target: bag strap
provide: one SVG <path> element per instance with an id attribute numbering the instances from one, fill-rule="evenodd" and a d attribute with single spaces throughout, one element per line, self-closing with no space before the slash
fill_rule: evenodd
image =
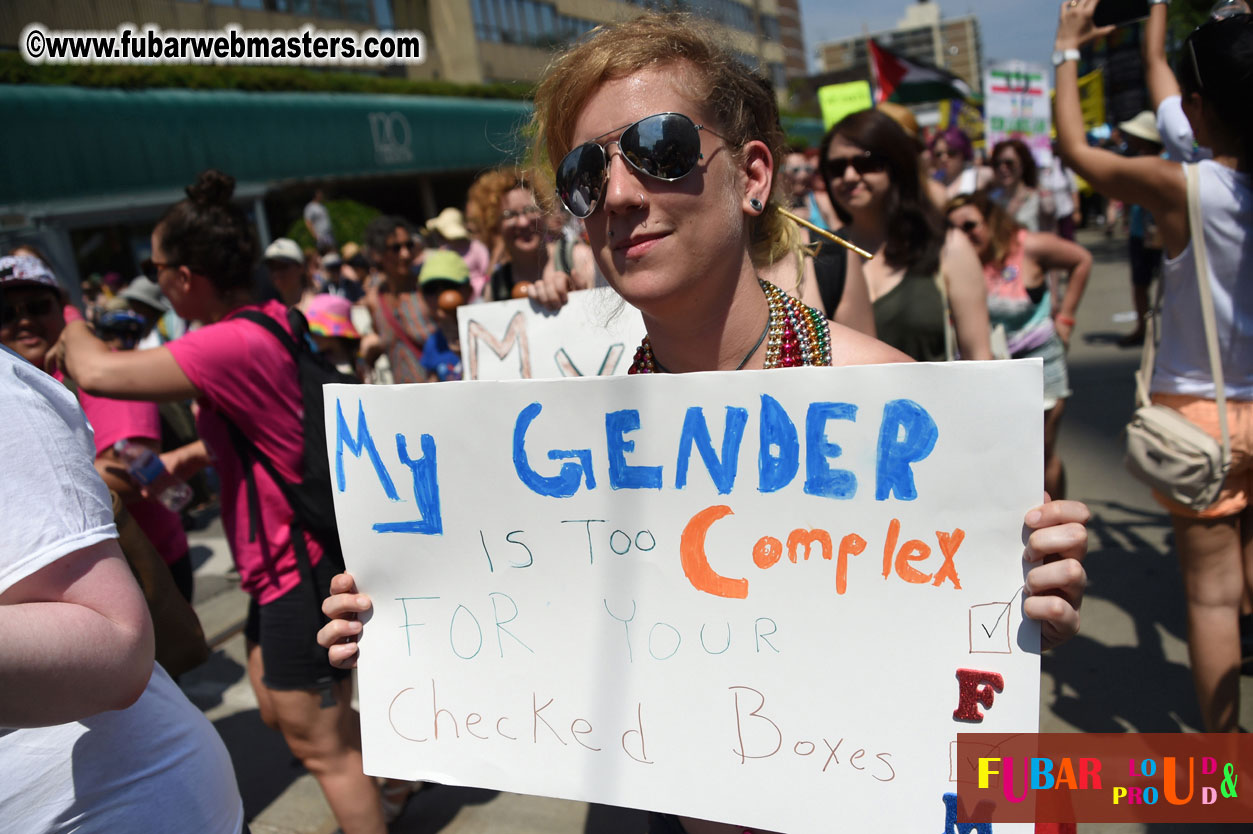
<path id="1" fill-rule="evenodd" d="M 298 364 L 300 349 L 294 338 L 276 321 L 270 315 L 258 310 L 241 310 L 230 317 L 250 321 L 261 326 L 275 336 Z"/>
<path id="2" fill-rule="evenodd" d="M 378 306 L 389 327 L 397 337 L 401 341 L 417 356 L 421 356 L 424 351 L 416 344 L 408 333 L 402 326 L 394 312 L 388 306 L 385 296 L 381 293 L 378 298 Z"/>
<path id="3" fill-rule="evenodd" d="M 1199 165 L 1188 164 L 1184 166 L 1187 180 L 1187 204 L 1196 268 L 1206 340 L 1221 428 L 1224 472 L 1230 466 L 1231 453 L 1223 372 L 1218 342 L 1213 301 L 1211 291 L 1200 194 Z"/>
<path id="4" fill-rule="evenodd" d="M 1204 223 L 1199 191 L 1199 167 L 1194 164 L 1183 164 L 1186 181 L 1188 219 L 1201 304 L 1201 311 L 1212 378 L 1215 386 L 1215 399 L 1218 407 L 1224 471 L 1230 466 L 1231 452 L 1223 372 L 1217 337 L 1217 330 L 1209 276 L 1207 250 L 1204 237 Z M 1145 336 L 1140 367 L 1136 374 L 1136 404 L 1139 409 L 1151 404 L 1150 385 L 1156 359 L 1158 332 L 1158 321 L 1162 305 L 1164 277 L 1159 282 L 1154 302 L 1145 322 Z"/>

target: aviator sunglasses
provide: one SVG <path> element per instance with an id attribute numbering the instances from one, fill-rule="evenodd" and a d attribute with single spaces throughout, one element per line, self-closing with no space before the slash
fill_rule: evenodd
<path id="1" fill-rule="evenodd" d="M 679 113 L 667 112 L 649 116 L 621 128 L 602 134 L 599 138 L 621 131 L 618 139 L 602 144 L 594 140 L 582 144 L 570 151 L 558 165 L 555 178 L 559 200 L 577 218 L 588 218 L 600 203 L 608 173 L 609 157 L 607 146 L 616 144 L 622 157 L 633 169 L 651 178 L 667 182 L 676 182 L 691 173 L 702 158 L 699 131 L 704 130 L 726 141 L 725 137 Z"/>

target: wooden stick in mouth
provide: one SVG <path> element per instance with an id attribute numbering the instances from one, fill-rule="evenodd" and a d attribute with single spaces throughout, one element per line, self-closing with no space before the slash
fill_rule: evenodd
<path id="1" fill-rule="evenodd" d="M 872 254 L 850 242 L 814 224 L 779 206 L 777 211 L 794 222 L 841 246 L 854 252 L 868 260 L 873 259 Z"/>

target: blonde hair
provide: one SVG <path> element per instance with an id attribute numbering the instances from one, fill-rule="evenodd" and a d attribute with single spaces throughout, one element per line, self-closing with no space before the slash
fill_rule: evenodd
<path id="1" fill-rule="evenodd" d="M 778 171 L 785 154 L 785 135 L 780 123 L 774 90 L 769 81 L 748 69 L 718 38 L 708 24 L 689 15 L 648 13 L 630 21 L 598 27 L 587 40 L 553 60 L 535 92 L 533 116 L 529 129 L 532 141 L 530 165 L 544 198 L 552 200 L 553 165 L 571 150 L 575 121 L 586 102 L 604 82 L 624 78 L 645 69 L 670 65 L 683 67 L 682 80 L 692 101 L 701 103 L 738 161 L 743 161 L 743 146 L 757 139 L 771 149 L 773 187 L 763 212 L 750 220 L 750 256 L 757 266 L 772 264 L 798 249 L 801 240 L 796 226 L 776 211 L 782 201 L 782 183 Z"/>

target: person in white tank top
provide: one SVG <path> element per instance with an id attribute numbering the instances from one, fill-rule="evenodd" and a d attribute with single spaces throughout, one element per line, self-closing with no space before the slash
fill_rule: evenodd
<path id="1" fill-rule="evenodd" d="M 1234 460 L 1217 502 L 1199 513 L 1155 494 L 1171 514 L 1187 598 L 1191 666 L 1205 728 L 1212 732 L 1238 731 L 1240 649 L 1238 619 L 1245 583 L 1244 560 L 1253 553 L 1253 510 L 1248 505 L 1253 486 L 1253 303 L 1253 187 L 1248 170 L 1253 158 L 1253 111 L 1247 105 L 1247 80 L 1253 72 L 1253 16 L 1245 14 L 1207 22 L 1187 37 L 1176 72 L 1182 107 L 1198 144 L 1211 150 L 1213 159 L 1198 162 L 1203 229 L 1189 227 L 1184 170 L 1179 162 L 1148 156 L 1125 158 L 1087 145 L 1083 133 L 1073 49 L 1111 30 L 1094 26 L 1091 16 L 1098 0 L 1069 0 L 1061 9 L 1057 38 L 1057 128 L 1062 157 L 1099 192 L 1109 197 L 1144 206 L 1156 219 L 1165 252 L 1160 348 L 1151 386 L 1153 401 L 1173 408 L 1216 437 L 1220 435 L 1214 383 L 1205 342 L 1193 249 L 1202 234 L 1209 259 L 1207 281 L 1212 290 Z M 1153 25 L 1164 27 L 1165 10 L 1154 7 Z"/>

